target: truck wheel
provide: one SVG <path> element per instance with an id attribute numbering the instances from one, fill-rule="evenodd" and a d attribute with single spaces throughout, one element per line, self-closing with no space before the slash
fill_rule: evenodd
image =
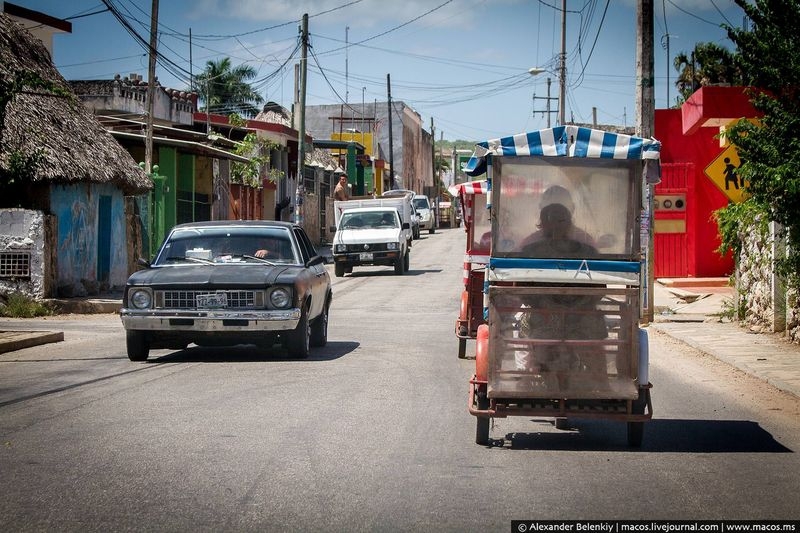
<path id="1" fill-rule="evenodd" d="M 328 321 L 330 300 L 328 300 L 325 305 L 321 314 L 315 319 L 313 321 L 311 325 L 310 338 L 310 346 L 317 347 L 324 347 L 327 343 L 327 339 Z"/>
<path id="2" fill-rule="evenodd" d="M 308 319 L 307 310 L 305 306 L 301 309 L 301 317 L 295 329 L 287 334 L 286 347 L 291 357 L 299 358 L 307 358 L 310 350 L 310 323 Z"/>
<path id="3" fill-rule="evenodd" d="M 410 252 L 407 251 L 405 255 L 404 256 L 404 271 L 407 272 L 409 271 L 410 263 Z"/>
<path id="4" fill-rule="evenodd" d="M 131 330 L 126 332 L 126 345 L 128 358 L 132 361 L 146 361 L 149 354 L 149 341 L 144 332 Z"/>
<path id="5" fill-rule="evenodd" d="M 345 273 L 345 267 L 343 263 L 335 263 L 335 276 L 338 277 L 343 277 Z"/>
<path id="6" fill-rule="evenodd" d="M 490 418 L 486 417 L 476 417 L 476 433 L 475 442 L 479 445 L 488 445 L 489 441 L 490 427 Z M 477 402 L 477 408 L 480 410 L 485 410 L 489 408 L 489 400 L 486 396 L 486 392 L 481 391 L 476 392 Z"/>
<path id="7" fill-rule="evenodd" d="M 399 256 L 395 261 L 394 268 L 395 274 L 400 275 L 404 274 L 404 267 L 405 261 L 404 256 Z"/>
<path id="8" fill-rule="evenodd" d="M 433 227 L 429 229 L 429 234 L 434 234 L 435 232 L 435 227 L 434 229 Z"/>

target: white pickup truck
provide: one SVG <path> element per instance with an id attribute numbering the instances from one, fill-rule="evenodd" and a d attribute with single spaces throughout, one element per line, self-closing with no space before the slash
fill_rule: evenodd
<path id="1" fill-rule="evenodd" d="M 339 205 L 336 210 L 336 223 L 332 249 L 336 277 L 342 277 L 346 273 L 351 273 L 354 266 L 375 265 L 393 266 L 396 274 L 401 275 L 409 269 L 409 252 L 410 240 L 407 236 L 410 232 L 409 222 L 403 222 L 397 207 L 391 206 L 352 207 L 345 205 Z M 334 204 L 348 204 L 355 201 L 343 201 Z"/>

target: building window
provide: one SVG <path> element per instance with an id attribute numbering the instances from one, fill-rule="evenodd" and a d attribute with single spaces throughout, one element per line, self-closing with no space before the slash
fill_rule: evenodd
<path id="1" fill-rule="evenodd" d="M 0 278 L 30 278 L 31 274 L 30 264 L 31 262 L 31 256 L 30 252 L 0 252 Z"/>

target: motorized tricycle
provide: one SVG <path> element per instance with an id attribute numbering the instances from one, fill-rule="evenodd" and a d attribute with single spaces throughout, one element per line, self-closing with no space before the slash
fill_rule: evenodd
<path id="1" fill-rule="evenodd" d="M 463 280 L 464 288 L 461 296 L 459 313 L 455 326 L 455 333 L 459 341 L 458 358 L 466 358 L 467 339 L 476 339 L 478 327 L 486 323 L 483 314 L 483 290 L 485 274 L 485 267 L 489 259 L 491 228 L 486 202 L 487 181 L 473 181 L 452 186 L 447 190 L 451 195 L 460 199 L 466 236 L 466 247 L 464 257 L 464 273 Z"/>
<path id="2" fill-rule="evenodd" d="M 478 328 L 476 343 L 476 372 L 470 381 L 468 411 L 477 418 L 476 443 L 488 445 L 491 419 L 512 416 L 609 419 L 627 422 L 627 443 L 637 448 L 642 443 L 644 423 L 652 417 L 646 329 L 640 328 L 641 294 L 647 279 L 644 255 L 649 227 L 643 194 L 644 180 L 657 181 L 660 144 L 653 140 L 568 125 L 479 143 L 466 169 L 469 175 L 487 174 L 491 237 L 490 257 L 485 272 L 484 307 L 488 322 Z"/>

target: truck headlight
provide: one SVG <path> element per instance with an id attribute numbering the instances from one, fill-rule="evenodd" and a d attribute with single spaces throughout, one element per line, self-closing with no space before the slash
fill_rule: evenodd
<path id="1" fill-rule="evenodd" d="M 152 303 L 152 291 L 148 288 L 138 288 L 136 289 L 132 289 L 129 295 L 129 302 L 132 307 L 136 309 L 147 309 L 151 307 Z"/>
<path id="2" fill-rule="evenodd" d="M 335 251 L 339 253 L 347 252 L 346 251 L 346 244 L 336 244 L 335 247 Z"/>
<path id="3" fill-rule="evenodd" d="M 387 244 L 387 250 L 397 250 L 399 245 L 399 243 L 397 242 L 390 242 L 388 243 Z"/>
<path id="4" fill-rule="evenodd" d="M 269 294 L 269 299 L 270 303 L 274 308 L 283 309 L 290 307 L 292 301 L 291 292 L 287 287 L 276 287 Z"/>

